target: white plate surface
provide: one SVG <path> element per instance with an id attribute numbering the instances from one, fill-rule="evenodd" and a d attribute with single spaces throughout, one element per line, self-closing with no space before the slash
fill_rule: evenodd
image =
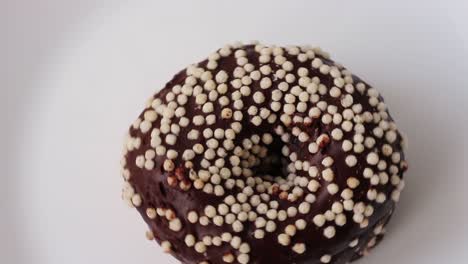
<path id="1" fill-rule="evenodd" d="M 201 59 L 225 43 L 237 40 L 249 41 L 255 39 L 274 44 L 315 44 L 332 53 L 332 57 L 372 84 L 382 92 L 397 123 L 409 138 L 407 186 L 386 238 L 382 244 L 360 263 L 468 263 L 467 123 L 468 23 L 465 17 L 468 6 L 462 1 L 233 1 L 55 1 L 4 1 L 1 15 L 6 33 L 1 35 L 4 55 L 0 64 L 4 67 L 1 88 L 5 118 L 1 126 L 3 174 L 1 210 L 0 262 L 49 264 L 74 263 L 177 263 L 171 257 L 164 255 L 158 247 L 144 238 L 145 226 L 136 211 L 128 208 L 120 199 L 121 178 L 119 172 L 119 162 L 123 137 L 127 127 L 139 113 L 145 100 L 182 68 Z"/>

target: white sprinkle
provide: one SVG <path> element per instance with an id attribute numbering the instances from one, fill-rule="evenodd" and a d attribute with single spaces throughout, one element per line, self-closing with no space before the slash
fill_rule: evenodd
<path id="1" fill-rule="evenodd" d="M 276 226 L 275 222 L 271 221 L 268 221 L 266 225 L 265 230 L 270 233 L 274 232 L 276 230 Z"/>
<path id="2" fill-rule="evenodd" d="M 255 229 L 254 236 L 256 239 L 263 239 L 264 237 L 265 232 L 263 230 L 259 229 L 257 229 L 256 231 Z"/>
<path id="3" fill-rule="evenodd" d="M 322 227 L 325 223 L 326 219 L 323 214 L 320 214 L 316 215 L 313 219 L 313 223 L 318 227 Z"/>
<path id="4" fill-rule="evenodd" d="M 284 246 L 288 246 L 290 243 L 290 237 L 286 234 L 281 234 L 279 235 L 278 236 L 278 241 L 280 244 Z"/>
<path id="5" fill-rule="evenodd" d="M 177 232 L 181 230 L 182 226 L 181 221 L 177 218 L 174 219 L 169 222 L 169 229 L 171 229 L 173 231 Z"/>
<path id="6" fill-rule="evenodd" d="M 339 141 L 337 140 L 341 140 L 343 136 L 343 133 L 341 129 L 337 128 L 336 128 L 332 130 L 331 134 L 333 139 Z"/>
<path id="7" fill-rule="evenodd" d="M 260 104 L 264 102 L 265 101 L 265 97 L 262 92 L 258 91 L 259 92 L 254 93 L 253 98 L 255 102 L 255 103 Z"/>
<path id="8" fill-rule="evenodd" d="M 235 262 L 233 261 L 235 260 L 234 256 L 231 253 L 223 255 L 223 258 L 222 258 L 224 262 L 229 263 Z"/>
<path id="9" fill-rule="evenodd" d="M 326 238 L 330 239 L 334 237 L 336 232 L 334 227 L 333 226 L 329 226 L 324 229 L 323 233 Z"/>
<path id="10" fill-rule="evenodd" d="M 313 142 L 309 144 L 308 148 L 309 152 L 313 154 L 317 153 L 319 148 L 317 143 Z"/>
<path id="11" fill-rule="evenodd" d="M 289 72 L 287 71 L 292 71 L 294 66 L 293 66 L 292 62 L 288 61 L 286 61 L 282 64 L 282 68 L 286 71 Z"/>
<path id="12" fill-rule="evenodd" d="M 334 161 L 332 157 L 329 156 L 325 157 L 322 161 L 322 165 L 326 167 L 329 167 L 333 165 Z"/>
<path id="13" fill-rule="evenodd" d="M 171 251 L 171 247 L 172 247 L 171 243 L 168 241 L 163 241 L 161 244 L 161 246 L 164 252 L 167 253 Z"/>
<path id="14" fill-rule="evenodd" d="M 195 244 L 195 248 L 196 252 L 201 253 L 205 253 L 206 251 L 206 247 L 204 243 L 202 242 L 198 242 Z"/>
<path id="15" fill-rule="evenodd" d="M 222 70 L 218 72 L 215 77 L 217 83 L 224 83 L 226 82 L 228 78 L 228 74 L 223 70 Z"/>
<path id="16" fill-rule="evenodd" d="M 386 132 L 385 137 L 388 142 L 391 143 L 395 142 L 397 135 L 395 132 L 396 131 L 389 130 L 391 131 Z"/>
<path id="17" fill-rule="evenodd" d="M 333 181 L 334 177 L 334 173 L 332 169 L 330 168 L 328 168 L 323 171 L 322 172 L 322 178 L 327 181 L 329 182 Z"/>
<path id="18" fill-rule="evenodd" d="M 163 166 L 164 170 L 168 171 L 172 171 L 173 170 L 175 166 L 173 162 L 171 161 L 173 160 L 167 159 L 166 159 L 163 164 Z"/>
<path id="19" fill-rule="evenodd" d="M 237 236 L 234 236 L 231 241 L 230 243 L 233 248 L 235 249 L 239 249 L 239 248 L 241 244 L 241 238 Z"/>
<path id="20" fill-rule="evenodd" d="M 332 195 L 336 194 L 339 190 L 339 188 L 337 184 L 333 183 L 332 183 L 328 185 L 327 188 L 328 192 Z"/>
<path id="21" fill-rule="evenodd" d="M 247 264 L 249 261 L 249 255 L 245 254 L 239 254 L 239 257 L 238 255 L 237 259 L 239 262 L 239 263 L 243 264 Z"/>
<path id="22" fill-rule="evenodd" d="M 292 249 L 293 249 L 293 251 L 299 254 L 303 254 L 306 250 L 306 247 L 304 243 L 298 243 L 294 245 Z"/>
<path id="23" fill-rule="evenodd" d="M 376 165 L 378 163 L 379 159 L 378 155 L 376 153 L 372 152 L 368 154 L 366 160 L 368 164 L 372 165 Z"/>
<path id="24" fill-rule="evenodd" d="M 310 204 L 306 202 L 304 202 L 300 204 L 299 207 L 299 211 L 301 214 L 305 214 L 309 213 L 310 209 Z"/>
<path id="25" fill-rule="evenodd" d="M 186 236 L 184 242 L 185 240 L 185 244 L 189 247 L 193 247 L 195 245 L 196 241 L 194 236 L 190 234 Z"/>
<path id="26" fill-rule="evenodd" d="M 320 259 L 321 262 L 324 263 L 329 263 L 331 260 L 331 256 L 329 255 L 323 255 Z"/>
<path id="27" fill-rule="evenodd" d="M 242 223 L 240 221 L 236 220 L 232 225 L 233 231 L 238 233 L 239 232 L 243 231 L 244 228 Z"/>
<path id="28" fill-rule="evenodd" d="M 340 96 L 341 95 L 341 91 L 340 89 L 336 87 L 332 87 L 329 92 L 332 97 L 336 97 L 335 98 Z"/>
<path id="29" fill-rule="evenodd" d="M 270 78 L 269 77 L 265 77 L 261 79 L 260 83 L 260 87 L 263 89 L 267 89 L 271 87 L 272 83 Z"/>
<path id="30" fill-rule="evenodd" d="M 353 155 L 348 155 L 347 157 L 346 155 L 345 162 L 349 167 L 354 167 L 357 163 L 357 158 Z"/>
<path id="31" fill-rule="evenodd" d="M 140 129 L 142 133 L 147 133 L 151 128 L 151 122 L 147 120 L 145 120 L 140 123 Z"/>

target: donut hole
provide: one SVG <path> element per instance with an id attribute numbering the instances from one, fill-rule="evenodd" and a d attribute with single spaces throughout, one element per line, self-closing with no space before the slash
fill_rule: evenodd
<path id="1" fill-rule="evenodd" d="M 159 187 L 160 193 L 162 197 L 166 197 L 166 191 L 164 186 L 163 183 L 159 183 Z"/>
<path id="2" fill-rule="evenodd" d="M 295 137 L 293 132 L 287 128 L 280 125 L 269 127 L 262 127 L 263 131 L 254 127 L 246 126 L 246 132 L 240 134 L 237 147 L 243 151 L 234 151 L 234 154 L 240 158 L 240 163 L 239 165 L 242 169 L 242 175 L 234 174 L 242 177 L 247 178 L 246 183 L 255 190 L 257 194 L 267 193 L 280 199 L 294 202 L 304 195 L 304 188 L 307 186 L 310 175 L 308 168 L 315 167 L 310 164 L 310 157 L 303 151 L 297 149 L 306 144 Z M 309 164 L 303 166 L 303 162 Z M 233 173 L 237 169 L 233 168 Z"/>
<path id="3" fill-rule="evenodd" d="M 242 136 L 241 144 L 238 147 L 243 150 L 237 153 L 240 159 L 240 164 L 239 166 L 243 168 L 242 173 L 244 177 L 252 177 L 256 178 L 256 185 L 263 185 L 267 188 L 273 184 L 287 181 L 287 176 L 289 175 L 288 168 L 290 161 L 288 157 L 284 156 L 282 152 L 285 145 L 280 136 L 279 136 L 273 131 L 268 130 L 264 131 L 259 131 L 251 127 L 250 126 Z"/>
<path id="4" fill-rule="evenodd" d="M 282 154 L 282 149 L 284 144 L 278 136 L 273 136 L 273 142 L 270 144 L 265 146 L 267 150 L 267 154 L 264 158 L 260 158 L 260 163 L 253 168 L 255 176 L 264 178 L 265 180 L 272 181 L 278 177 L 282 178 L 286 178 L 287 174 L 287 160 Z"/>

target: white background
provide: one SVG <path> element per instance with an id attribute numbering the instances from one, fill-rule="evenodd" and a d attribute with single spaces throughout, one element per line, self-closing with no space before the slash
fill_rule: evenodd
<path id="1" fill-rule="evenodd" d="M 359 264 L 422 263 L 467 263 L 468 259 L 467 122 L 468 26 L 466 1 L 230 1 L 140 1 L 2 0 L 0 6 L 1 130 L 0 235 L 0 263 L 75 263 L 176 263 L 171 257 L 164 255 L 158 247 L 144 238 L 145 226 L 135 210 L 128 209 L 120 199 L 119 161 L 123 136 L 128 126 L 142 109 L 144 101 L 178 71 L 190 63 L 200 60 L 225 43 L 237 40 L 249 41 L 255 39 L 274 44 L 316 44 L 331 52 L 333 57 L 380 90 L 400 128 L 407 134 L 409 139 L 407 186 L 385 241 Z"/>

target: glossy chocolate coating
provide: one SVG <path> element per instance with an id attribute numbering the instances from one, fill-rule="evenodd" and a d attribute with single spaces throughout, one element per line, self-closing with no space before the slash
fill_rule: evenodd
<path id="1" fill-rule="evenodd" d="M 330 132 L 340 124 L 323 124 L 320 117 L 315 119 L 310 123 L 293 123 L 287 126 L 283 124 L 279 117 L 272 123 L 264 122 L 259 126 L 252 124 L 250 115 L 246 112 L 250 105 L 269 108 L 273 91 L 283 79 L 275 78 L 275 72 L 282 67 L 273 62 L 259 63 L 259 54 L 253 45 L 240 47 L 247 52 L 248 61 L 258 69 L 265 64 L 270 65 L 272 72 L 268 75 L 273 81 L 270 89 L 260 89 L 260 80 L 252 82 L 249 86 L 252 90 L 251 95 L 242 98 L 244 104 L 242 124 L 242 130 L 233 141 L 235 145 L 242 145 L 242 140 L 253 134 L 261 134 L 267 131 L 274 135 L 274 142 L 267 146 L 269 155 L 281 156 L 281 149 L 284 144 L 301 159 L 308 161 L 321 171 L 325 168 L 320 161 L 329 156 L 333 158 L 334 183 L 339 186 L 339 192 L 331 196 L 326 187 L 330 183 L 317 176 L 321 186 L 315 194 L 316 200 L 311 205 L 308 214 L 298 214 L 283 221 L 276 221 L 276 231 L 270 233 L 266 231 L 263 239 L 256 239 L 253 233 L 257 229 L 254 222 L 243 222 L 243 231 L 236 233 L 228 223 L 218 227 L 212 223 L 206 226 L 190 223 L 187 219 L 187 214 L 191 211 L 196 211 L 201 216 L 206 205 L 212 205 L 216 208 L 230 194 L 235 196 L 242 188 L 225 189 L 225 194 L 220 197 L 192 188 L 186 190 L 169 185 L 168 177 L 175 175 L 179 182 L 184 181 L 194 185 L 189 177 L 189 169 L 184 167 L 182 156 L 183 151 L 197 143 L 204 144 L 205 140 L 201 134 L 197 140 L 190 140 L 186 136 L 194 126 L 191 122 L 186 128 L 182 126 L 176 143 L 172 148 L 178 151 L 179 155 L 174 161 L 176 169 L 170 172 L 164 171 L 163 166 L 166 157 L 157 155 L 154 159 L 155 167 L 150 170 L 142 169 L 135 164 L 135 160 L 147 150 L 152 148 L 150 132 L 144 133 L 138 128 L 131 127 L 129 133 L 132 138 L 141 138 L 141 145 L 138 149 L 127 152 L 125 156 L 126 162 L 124 168 L 130 171 L 129 183 L 142 198 L 142 203 L 137 208 L 158 242 L 167 241 L 171 242 L 171 254 L 184 263 L 197 264 L 206 261 L 212 264 L 223 263 L 223 255 L 229 252 L 236 256 L 240 253 L 229 244 L 223 242 L 221 246 L 208 245 L 206 253 L 202 254 L 187 246 L 184 241 L 186 234 L 193 234 L 199 241 L 204 236 L 220 236 L 224 231 L 240 237 L 250 245 L 249 262 L 261 264 L 268 263 L 282 264 L 297 263 L 321 263 L 320 259 L 324 255 L 332 255 L 330 263 L 346 263 L 359 257 L 369 248 L 368 244 L 371 239 L 380 239 L 382 234 L 374 235 L 374 229 L 387 223 L 391 216 L 395 207 L 395 202 L 390 198 L 397 187 L 389 183 L 372 187 L 368 179 L 363 178 L 363 170 L 370 167 L 374 171 L 389 171 L 388 167 L 395 163 L 390 156 L 379 155 L 380 159 L 386 162 L 387 168 L 383 170 L 378 169 L 376 165 L 369 165 L 366 161 L 367 154 L 372 151 L 379 151 L 384 144 L 389 144 L 395 153 L 399 153 L 403 162 L 404 159 L 401 143 L 403 137 L 397 132 L 397 139 L 391 143 L 373 136 L 371 131 L 380 124 L 374 122 L 364 123 L 365 130 L 364 137 L 374 137 L 376 142 L 372 148 L 365 148 L 360 154 L 344 151 L 342 145 L 343 140 L 353 141 L 354 129 L 349 132 L 344 132 L 341 140 L 333 140 Z M 353 191 L 352 199 L 355 204 L 362 202 L 373 207 L 373 214 L 366 218 L 369 224 L 363 228 L 353 220 L 354 211 L 344 211 L 347 221 L 343 226 L 337 226 L 333 221 L 320 228 L 313 223 L 313 217 L 329 210 L 334 202 L 344 200 L 340 195 L 341 191 L 347 187 L 347 179 L 352 176 L 361 182 Z M 285 52 L 284 57 L 294 65 L 294 74 L 298 68 L 303 67 L 309 70 L 308 77 L 317 76 L 322 84 L 329 89 L 334 86 L 334 78 L 328 74 L 324 74 L 311 66 L 311 58 L 301 63 L 296 56 Z M 160 217 L 151 220 L 146 213 L 146 208 L 165 208 L 173 210 L 182 223 L 182 230 L 175 232 L 169 228 L 167 219 Z M 278 244 L 278 235 L 289 225 L 295 223 L 299 218 L 307 221 L 307 228 L 298 231 L 292 238 L 289 247 Z M 237 66 L 233 51 L 230 56 L 220 58 L 218 66 L 213 72 L 213 76 L 221 69 L 227 72 L 229 76 L 227 96 L 238 90 L 231 85 L 232 73 Z M 279 125 L 289 132 L 295 126 L 306 132 L 311 138 L 306 142 L 302 142 L 293 136 L 289 142 L 284 142 L 273 132 Z M 153 97 L 161 99 L 162 103 L 167 103 L 166 96 L 175 85 L 183 85 L 187 77 L 186 69 L 179 73 L 158 93 Z M 362 112 L 379 113 L 377 107 L 371 106 L 367 95 L 354 90 L 351 94 L 353 98 L 353 104 L 361 104 Z M 233 120 L 224 120 L 220 118 L 222 107 L 214 102 L 214 113 L 217 118 L 215 124 L 196 127 L 201 131 L 207 127 L 228 129 Z M 190 96 L 185 107 L 187 111 L 185 116 L 191 121 L 195 115 L 206 115 L 195 102 L 195 98 Z M 309 152 L 308 145 L 324 133 L 330 136 L 330 142 L 326 144 L 315 154 Z M 262 164 L 254 167 L 254 175 L 262 177 L 265 172 L 284 177 L 288 176 L 277 167 L 271 168 Z M 290 206 L 298 207 L 304 198 L 292 202 L 278 197 L 278 193 L 271 193 L 270 198 L 279 202 L 278 210 L 286 210 Z M 337 112 L 342 113 L 344 109 L 341 103 L 342 96 L 335 98 L 327 93 L 320 96 L 320 100 L 337 106 Z M 367 191 L 373 188 L 387 197 L 383 204 L 367 199 Z M 336 235 L 330 239 L 323 236 L 323 228 L 329 225 L 336 227 Z M 253 102 L 252 95 L 257 91 L 263 91 L 266 100 L 260 104 Z M 345 162 L 345 157 L 351 153 L 357 157 L 357 166 L 349 167 Z M 299 254 L 290 248 L 296 243 L 304 243 L 306 247 L 305 253 Z M 201 155 L 197 155 L 192 161 L 194 170 L 200 169 Z M 328 65 L 333 66 L 334 62 L 318 53 L 314 55 Z M 405 164 L 398 161 L 397 177 L 402 178 Z M 152 128 L 161 128 L 160 118 L 152 123 Z M 348 246 L 354 239 L 359 239 L 358 244 L 353 247 Z M 300 170 L 296 175 L 309 177 L 308 173 Z M 357 77 L 353 76 L 353 84 L 364 82 Z M 205 68 L 208 60 L 198 63 L 199 67 Z M 148 106 L 139 117 L 143 120 L 145 111 L 152 108 Z M 171 121 L 177 124 L 180 119 L 176 117 Z M 307 104 L 309 109 L 315 105 L 309 101 Z M 232 99 L 227 107 L 234 108 Z M 298 85 L 297 78 L 290 86 Z M 305 116 L 309 115 L 307 111 L 298 115 Z M 387 122 L 392 122 L 392 117 L 388 116 Z M 365 84 L 365 92 L 369 89 L 369 85 Z M 228 161 L 225 167 L 231 167 Z"/>

